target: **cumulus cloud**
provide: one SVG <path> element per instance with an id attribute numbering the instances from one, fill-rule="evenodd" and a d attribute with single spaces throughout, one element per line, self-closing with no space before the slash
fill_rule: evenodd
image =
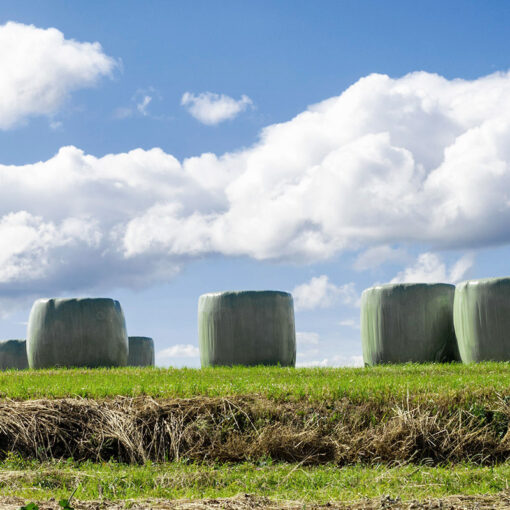
<path id="1" fill-rule="evenodd" d="M 194 358 L 199 356 L 199 349 L 195 346 L 191 344 L 178 344 L 158 352 L 157 355 L 159 359 L 171 359 L 176 357 L 183 358 Z"/>
<path id="2" fill-rule="evenodd" d="M 207 184 L 212 194 L 224 200 L 224 205 L 207 213 L 176 219 L 176 210 L 159 205 L 130 223 L 131 232 L 144 232 L 140 243 L 130 241 L 130 252 L 144 251 L 149 246 L 174 246 L 175 234 L 169 237 L 164 228 L 170 223 L 177 228 L 195 225 L 198 233 L 193 240 L 193 251 L 246 255 L 259 259 L 322 260 L 347 249 L 368 248 L 385 244 L 423 242 L 437 249 L 481 246 L 510 241 L 510 172 L 508 166 L 510 150 L 506 141 L 510 133 L 510 74 L 499 73 L 472 81 L 448 80 L 436 75 L 421 72 L 394 79 L 381 75 L 371 75 L 360 80 L 340 95 L 313 106 L 290 121 L 265 128 L 258 143 L 248 149 L 219 156 L 207 154 L 184 161 L 184 167 L 198 180 Z"/>
<path id="3" fill-rule="evenodd" d="M 190 114 L 196 119 L 202 123 L 208 125 L 215 125 L 229 119 L 232 119 L 254 103 L 248 96 L 244 95 L 238 100 L 226 95 L 207 92 L 196 95 L 187 91 L 182 97 L 181 105 L 185 106 Z"/>
<path id="4" fill-rule="evenodd" d="M 297 354 L 298 359 L 308 359 L 318 355 L 320 351 L 319 350 L 320 337 L 318 333 L 314 332 L 296 332 Z"/>
<path id="5" fill-rule="evenodd" d="M 155 362 L 156 366 L 168 367 L 169 366 L 180 367 L 184 366 L 193 367 L 199 366 L 199 349 L 195 345 L 189 344 L 177 344 L 157 352 L 155 356 Z"/>
<path id="6" fill-rule="evenodd" d="M 72 91 L 95 85 L 101 77 L 110 75 L 117 64 L 115 60 L 105 54 L 99 43 L 79 42 L 72 39 L 65 39 L 63 33 L 54 28 L 45 29 L 13 22 L 9 22 L 0 26 L 0 117 L 0 129 L 6 130 L 24 121 L 31 116 L 50 115 L 56 112 Z"/>
<path id="7" fill-rule="evenodd" d="M 392 283 L 414 283 L 418 282 L 431 283 L 443 282 L 456 283 L 463 279 L 465 275 L 474 263 L 474 255 L 471 253 L 466 254 L 459 259 L 448 269 L 446 265 L 437 254 L 428 252 L 419 255 L 415 263 L 411 266 L 398 273 L 396 277 L 392 279 Z"/>
<path id="8" fill-rule="evenodd" d="M 152 97 L 148 95 L 145 95 L 142 99 L 137 105 L 137 109 L 143 116 L 147 116 L 148 115 L 148 111 L 147 110 L 148 106 L 152 100 Z"/>
<path id="9" fill-rule="evenodd" d="M 376 246 L 368 248 L 357 256 L 353 268 L 359 271 L 364 271 L 368 269 L 372 269 L 389 262 L 401 262 L 410 259 L 405 250 L 401 248 L 394 248 L 388 245 L 384 245 L 380 246 Z"/>
<path id="10" fill-rule="evenodd" d="M 133 151 L 98 158 L 73 147 L 65 147 L 49 160 L 18 166 L 0 165 L 0 203 L 1 245 L 7 238 L 20 241 L 1 255 L 0 295 L 99 286 L 139 286 L 169 279 L 191 258 L 215 254 L 307 263 L 325 260 L 347 250 L 365 251 L 364 267 L 378 255 L 371 247 L 425 245 L 428 254 L 451 248 L 469 250 L 489 244 L 506 244 L 510 239 L 510 73 L 498 73 L 474 80 L 450 80 L 421 71 L 396 79 L 376 74 L 361 79 L 341 94 L 313 106 L 287 122 L 266 127 L 253 147 L 221 155 L 207 153 L 180 161 L 159 149 Z M 344 295 L 324 275 L 297 292 L 301 307 L 327 306 Z M 430 256 L 416 264 L 430 275 L 443 276 Z M 444 275 L 453 281 L 465 272 L 468 258 L 454 268 L 444 268 Z M 419 276 L 404 272 L 399 279 Z"/>
<path id="11" fill-rule="evenodd" d="M 6 283 L 18 280 L 36 279 L 43 275 L 50 265 L 48 254 L 55 248 L 61 248 L 74 244 L 79 244 L 87 246 L 97 246 L 101 238 L 101 234 L 95 228 L 94 223 L 82 218 L 68 218 L 58 225 L 51 222 L 45 222 L 40 218 L 23 211 L 15 213 L 9 213 L 0 218 L 0 238 L 2 242 L 2 249 L 0 253 L 0 282 Z"/>
<path id="12" fill-rule="evenodd" d="M 61 121 L 51 120 L 49 124 L 50 128 L 55 131 L 60 129 L 63 127 L 63 123 Z"/>
<path id="13" fill-rule="evenodd" d="M 319 334 L 315 332 L 296 332 L 296 339 L 298 347 L 303 346 L 317 346 L 319 343 Z"/>
<path id="14" fill-rule="evenodd" d="M 355 329 L 360 329 L 360 327 L 359 320 L 351 319 L 345 319 L 339 322 L 340 327 L 341 326 L 350 328 Z"/>
<path id="15" fill-rule="evenodd" d="M 318 277 L 314 277 L 308 282 L 296 286 L 292 291 L 296 310 L 309 310 L 319 308 L 327 308 L 332 306 L 337 303 L 350 304 L 355 303 L 357 299 L 357 295 L 354 287 L 354 283 L 350 283 L 338 286 L 330 282 L 327 275 L 322 275 Z"/>
<path id="16" fill-rule="evenodd" d="M 163 98 L 153 86 L 146 88 L 137 90 L 131 98 L 129 106 L 123 106 L 116 108 L 112 116 L 117 119 L 126 119 L 136 115 L 146 117 L 150 117 L 154 119 L 161 119 L 162 117 L 153 115 L 149 110 L 149 105 L 153 104 L 153 99 L 160 100 Z"/>
<path id="17" fill-rule="evenodd" d="M 125 254 L 123 226 L 129 218 L 149 208 L 156 201 L 172 202 L 184 195 L 189 206 L 193 208 L 193 200 L 204 204 L 211 203 L 208 194 L 202 198 L 199 187 L 190 185 L 176 159 L 157 149 L 149 151 L 137 150 L 124 154 L 110 155 L 100 158 L 86 155 L 75 147 L 65 147 L 48 161 L 22 166 L 0 166 L 0 294 L 5 296 L 20 293 L 36 294 L 79 289 L 100 289 L 112 286 L 142 286 L 161 279 L 168 280 L 180 269 L 181 259 L 146 254 L 143 258 L 127 258 Z"/>
<path id="18" fill-rule="evenodd" d="M 297 367 L 361 367 L 364 365 L 363 361 L 363 357 L 359 355 L 348 356 L 344 356 L 336 355 L 337 356 L 328 357 L 317 360 L 298 361 L 296 364 Z"/>

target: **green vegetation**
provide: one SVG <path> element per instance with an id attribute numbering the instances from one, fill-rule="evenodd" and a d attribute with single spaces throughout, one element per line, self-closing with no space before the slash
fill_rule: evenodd
<path id="1" fill-rule="evenodd" d="M 358 466 L 339 468 L 333 465 L 310 467 L 270 462 L 211 465 L 178 462 L 159 464 L 147 463 L 141 466 L 107 463 L 100 464 L 90 462 L 79 464 L 71 461 L 50 463 L 27 462 L 13 456 L 0 464 L 0 492 L 5 496 L 17 496 L 30 500 L 39 500 L 51 498 L 68 498 L 76 487 L 75 498 L 80 500 L 104 498 L 110 499 L 147 498 L 208 498 L 229 497 L 241 493 L 250 493 L 278 499 L 323 502 L 334 500 L 353 500 L 365 497 L 373 498 L 385 495 L 398 496 L 405 500 L 453 495 L 496 494 L 507 489 L 510 476 L 510 465 L 503 465 L 491 468 L 475 466 L 467 464 L 441 467 L 407 466 L 390 468 L 382 466 L 368 467 Z"/>
<path id="2" fill-rule="evenodd" d="M 324 503 L 334 501 L 388 496 L 411 500 L 461 495 L 496 495 L 508 490 L 509 469 L 507 440 L 510 411 L 510 363 L 485 363 L 474 365 L 451 364 L 391 365 L 368 368 L 295 369 L 274 367 L 221 367 L 201 370 L 124 367 L 113 369 L 75 369 L 8 371 L 0 373 L 1 421 L 4 460 L 0 461 L 0 495 L 21 497 L 24 502 L 67 499 L 76 488 L 76 500 L 102 499 L 187 498 L 193 499 L 229 497 L 245 493 L 281 500 Z M 118 396 L 134 397 L 149 395 L 155 399 L 123 399 Z M 57 400 L 62 397 L 83 397 L 87 399 Z M 194 400 L 164 400 L 200 396 Z"/>
<path id="3" fill-rule="evenodd" d="M 460 401 L 469 402 L 493 401 L 504 396 L 510 395 L 510 363 L 484 363 L 471 365 L 455 364 L 415 364 L 379 366 L 370 368 L 301 368 L 297 369 L 274 367 L 219 367 L 207 369 L 167 369 L 126 367 L 113 369 L 69 369 L 13 371 L 0 372 L 0 397 L 19 400 L 70 397 L 104 398 L 121 395 L 126 396 L 148 395 L 159 398 L 186 398 L 200 396 L 220 397 L 256 395 L 279 401 L 296 400 L 318 401 L 347 399 L 354 403 L 405 401 L 410 398 L 427 400 L 436 399 L 454 404 Z"/>

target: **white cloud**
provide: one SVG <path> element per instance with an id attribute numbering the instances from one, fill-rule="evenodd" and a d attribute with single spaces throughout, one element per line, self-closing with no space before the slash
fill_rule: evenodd
<path id="1" fill-rule="evenodd" d="M 154 87 L 150 86 L 151 87 L 138 89 L 133 95 L 130 100 L 130 106 L 122 106 L 115 109 L 113 113 L 113 117 L 120 120 L 129 118 L 136 114 L 146 117 L 150 117 L 154 119 L 161 119 L 164 117 L 152 115 L 148 109 L 149 105 L 152 104 L 154 99 L 161 101 L 162 97 L 160 94 Z"/>
<path id="2" fill-rule="evenodd" d="M 157 352 L 155 356 L 155 362 L 156 366 L 165 367 L 173 366 L 174 367 L 196 367 L 200 366 L 199 354 L 199 350 L 195 345 L 189 344 L 178 344 Z"/>
<path id="3" fill-rule="evenodd" d="M 396 79 L 374 74 L 358 81 L 339 96 L 314 105 L 288 122 L 267 126 L 254 146 L 220 156 L 210 153 L 180 161 L 158 148 L 96 157 L 66 146 L 48 160 L 20 166 L 0 165 L 0 221 L 3 226 L 0 242 L 3 248 L 8 239 L 20 240 L 1 255 L 0 296 L 114 286 L 140 286 L 170 279 L 191 257 L 215 254 L 307 263 L 325 260 L 347 250 L 366 252 L 363 264 L 375 256 L 372 247 L 426 245 L 428 254 L 450 248 L 469 250 L 510 241 L 510 73 L 498 73 L 471 81 L 446 79 L 433 74 L 415 73 Z M 299 298 L 303 307 L 327 306 L 350 295 L 348 286 L 338 286 L 321 276 L 313 285 L 308 281 Z M 462 277 L 470 263 L 469 258 L 443 271 L 430 255 L 399 278 L 444 276 L 453 281 Z"/>
<path id="4" fill-rule="evenodd" d="M 319 344 L 319 334 L 315 332 L 296 332 L 296 338 L 297 344 L 298 346 L 309 345 L 315 346 Z"/>
<path id="5" fill-rule="evenodd" d="M 354 329 L 360 329 L 360 327 L 359 320 L 351 319 L 344 319 L 346 320 L 341 320 L 339 323 L 340 326 L 346 327 Z"/>
<path id="6" fill-rule="evenodd" d="M 259 259 L 324 260 L 342 251 L 399 243 L 429 243 L 433 249 L 473 247 L 510 241 L 510 153 L 506 141 L 510 133 L 510 74 L 499 73 L 473 81 L 449 80 L 427 73 L 413 73 L 397 80 L 383 75 L 371 75 L 360 80 L 341 95 L 319 103 L 288 122 L 270 126 L 263 130 L 260 141 L 251 148 L 221 156 L 207 154 L 183 161 L 184 169 L 219 199 L 218 206 L 204 214 L 188 215 L 177 220 L 174 209 L 159 205 L 129 223 L 129 234 L 143 232 L 138 243 L 129 235 L 129 253 L 174 246 L 179 231 L 193 223 L 199 230 L 192 243 L 194 253 L 218 252 L 230 255 L 246 255 Z M 171 237 L 165 229 L 170 223 L 175 229 Z"/>
<path id="7" fill-rule="evenodd" d="M 471 252 L 463 256 L 452 265 L 448 271 L 446 265 L 437 254 L 429 252 L 418 255 L 417 259 L 413 265 L 404 269 L 403 271 L 399 272 L 397 276 L 390 281 L 393 283 L 404 283 L 408 282 L 415 283 L 419 282 L 430 283 L 444 282 L 449 283 L 456 283 L 463 279 L 464 276 L 474 263 L 474 256 Z"/>
<path id="8" fill-rule="evenodd" d="M 349 356 L 345 356 L 335 355 L 337 356 L 328 357 L 318 360 L 301 361 L 296 363 L 296 367 L 361 367 L 364 365 L 363 361 L 363 357 L 358 355 Z"/>
<path id="9" fill-rule="evenodd" d="M 409 259 L 409 257 L 403 248 L 393 248 L 388 245 L 383 245 L 381 246 L 376 246 L 369 248 L 358 255 L 354 264 L 354 269 L 361 271 L 372 269 L 389 262 L 401 262 Z"/>
<path id="10" fill-rule="evenodd" d="M 62 128 L 63 124 L 61 121 L 57 121 L 53 120 L 54 121 L 50 121 L 49 125 L 52 130 L 58 130 Z"/>
<path id="11" fill-rule="evenodd" d="M 37 279 L 45 274 L 51 263 L 49 253 L 56 248 L 64 249 L 70 246 L 77 245 L 84 247 L 96 247 L 100 241 L 102 235 L 96 229 L 94 223 L 82 218 L 68 218 L 58 225 L 51 222 L 46 223 L 39 217 L 34 216 L 24 211 L 7 214 L 0 218 L 0 238 L 2 242 L 2 249 L 0 253 L 0 282 L 7 283 L 18 280 Z"/>
<path id="12" fill-rule="evenodd" d="M 215 125 L 226 120 L 235 118 L 240 113 L 244 111 L 249 106 L 253 104 L 252 100 L 248 96 L 244 95 L 238 100 L 223 94 L 219 94 L 208 92 L 201 93 L 197 95 L 186 91 L 181 98 L 181 105 L 185 106 L 190 114 L 196 119 L 202 123 L 208 125 Z"/>
<path id="13" fill-rule="evenodd" d="M 322 275 L 318 277 L 313 277 L 310 281 L 297 286 L 292 291 L 296 310 L 309 310 L 319 308 L 328 308 L 340 302 L 344 304 L 351 304 L 356 302 L 357 296 L 353 283 L 338 286 L 331 283 L 327 275 Z"/>
<path id="14" fill-rule="evenodd" d="M 123 224 L 158 201 L 178 202 L 181 195 L 185 196 L 189 207 L 193 207 L 193 200 L 206 205 L 212 200 L 201 194 L 199 186 L 190 183 L 190 178 L 183 175 L 182 168 L 177 160 L 157 149 L 149 151 L 137 150 L 125 154 L 109 155 L 99 158 L 88 156 L 74 147 L 66 147 L 48 161 L 22 166 L 0 166 L 0 291 L 0 295 L 52 293 L 80 289 L 94 289 L 107 288 L 113 285 L 130 286 L 148 285 L 159 279 L 168 280 L 180 269 L 181 260 L 146 254 L 142 257 L 129 259 L 125 257 Z"/>
<path id="15" fill-rule="evenodd" d="M 297 353 L 296 355 L 298 359 L 306 359 L 304 360 L 317 356 L 320 352 L 321 351 L 317 348 L 308 348 L 310 349 L 302 350 L 297 349 Z M 299 360 L 298 364 L 302 362 L 300 361 Z"/>
<path id="16" fill-rule="evenodd" d="M 454 264 L 450 269 L 449 274 L 449 281 L 453 283 L 457 283 L 466 277 L 466 274 L 473 265 L 475 261 L 475 257 L 473 253 L 468 253 L 463 256 L 458 260 Z"/>
<path id="17" fill-rule="evenodd" d="M 191 344 L 178 344 L 171 347 L 165 349 L 157 353 L 157 357 L 161 360 L 176 358 L 195 358 L 199 356 L 199 348 Z"/>
<path id="18" fill-rule="evenodd" d="M 137 105 L 137 109 L 143 116 L 147 116 L 148 115 L 147 108 L 151 101 L 152 101 L 152 97 L 148 95 L 145 95 L 142 99 Z"/>
<path id="19" fill-rule="evenodd" d="M 9 129 L 21 123 L 31 116 L 55 114 L 73 90 L 95 85 L 101 77 L 110 75 L 117 64 L 113 59 L 104 53 L 99 43 L 80 42 L 70 39 L 65 39 L 63 33 L 54 28 L 45 29 L 13 22 L 9 22 L 0 26 L 0 129 Z"/>
<path id="20" fill-rule="evenodd" d="M 318 333 L 314 332 L 296 332 L 297 354 L 297 358 L 309 358 L 315 356 L 320 352 L 318 347 L 320 342 L 320 337 Z"/>

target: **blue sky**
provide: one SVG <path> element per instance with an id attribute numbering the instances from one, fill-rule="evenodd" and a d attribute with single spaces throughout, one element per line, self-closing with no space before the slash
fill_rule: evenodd
<path id="1" fill-rule="evenodd" d="M 510 134 L 510 6 L 507 1 L 391 2 L 363 1 L 196 2 L 3 1 L 0 10 L 0 139 L 0 265 L 0 337 L 23 337 L 32 300 L 41 296 L 104 295 L 121 300 L 130 334 L 154 336 L 160 365 L 197 365 L 196 308 L 200 293 L 228 289 L 278 289 L 295 291 L 299 364 L 351 364 L 360 362 L 358 295 L 375 282 L 460 279 L 509 274 Z"/>

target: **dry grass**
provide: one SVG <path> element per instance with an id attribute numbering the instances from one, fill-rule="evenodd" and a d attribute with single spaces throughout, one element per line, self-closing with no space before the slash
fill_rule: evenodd
<path id="1" fill-rule="evenodd" d="M 471 461 L 480 464 L 492 464 L 510 459 L 510 437 L 508 433 L 510 405 L 501 399 L 493 410 L 474 405 L 469 408 L 452 407 L 450 402 L 414 403 L 408 400 L 398 406 L 373 403 L 359 405 L 346 400 L 313 405 L 306 402 L 276 402 L 261 397 L 203 398 L 159 400 L 148 397 L 118 397 L 109 400 L 68 399 L 17 401 L 0 400 L 0 453 L 14 452 L 24 457 L 45 460 L 67 458 L 96 461 L 113 460 L 130 463 L 178 460 L 230 462 L 253 461 L 265 458 L 308 465 L 334 462 L 339 465 L 384 463 L 392 465 L 411 462 L 437 464 Z"/>

